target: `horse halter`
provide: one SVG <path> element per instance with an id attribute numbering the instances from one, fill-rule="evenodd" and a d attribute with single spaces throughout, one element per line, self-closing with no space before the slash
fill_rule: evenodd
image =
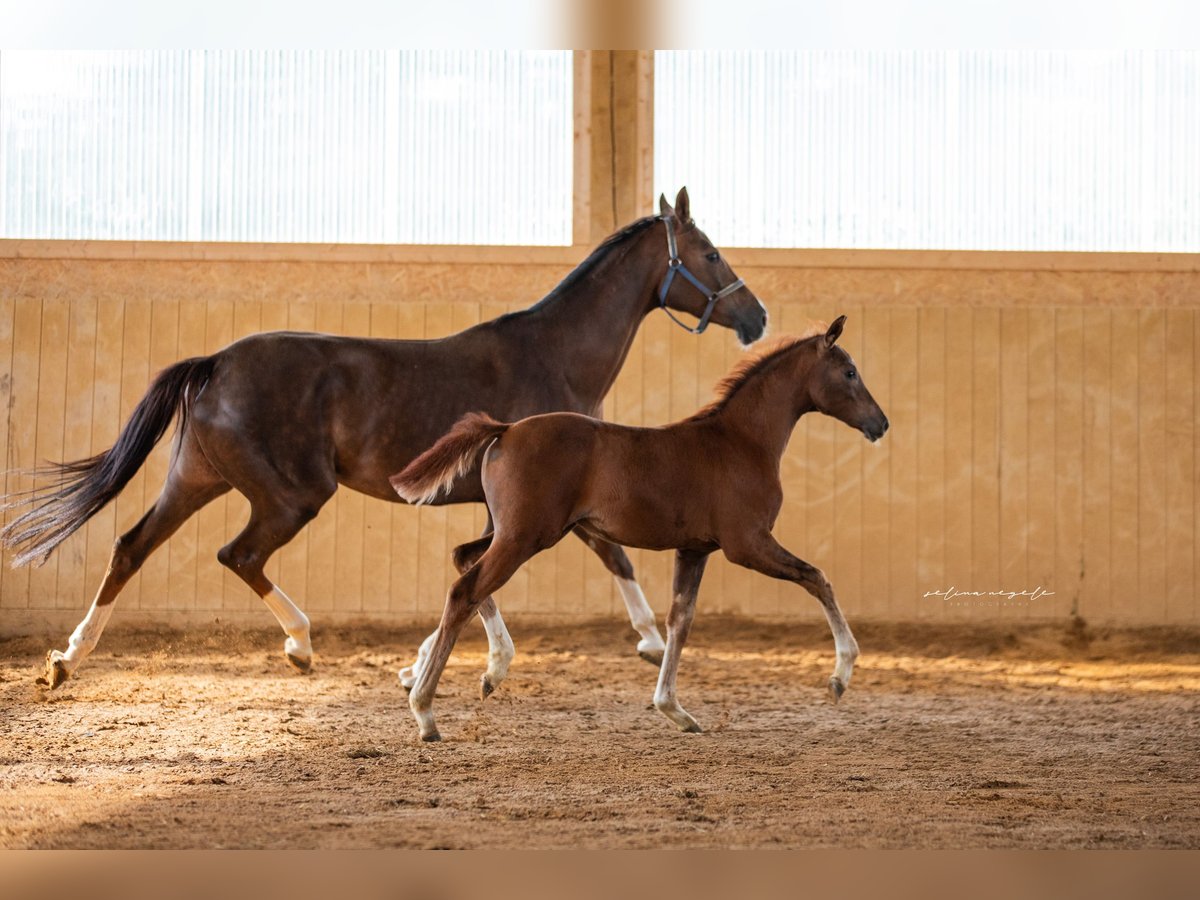
<path id="1" fill-rule="evenodd" d="M 682 262 L 678 253 L 673 216 L 658 216 L 660 220 L 665 221 L 669 259 L 667 270 L 658 291 L 659 304 L 670 319 L 690 333 L 699 335 L 704 332 L 718 301 L 743 287 L 745 282 L 741 277 L 729 285 L 714 291 L 705 286 Z M 672 314 L 666 303 L 667 294 L 677 273 L 708 298 L 707 305 L 696 327 L 690 327 Z"/>

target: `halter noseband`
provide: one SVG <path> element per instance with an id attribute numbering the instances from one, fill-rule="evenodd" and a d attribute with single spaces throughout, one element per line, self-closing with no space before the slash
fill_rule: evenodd
<path id="1" fill-rule="evenodd" d="M 745 281 L 740 278 L 726 287 L 713 291 L 707 287 L 684 265 L 679 257 L 672 216 L 658 216 L 660 220 L 664 221 L 666 228 L 669 260 L 667 270 L 658 291 L 659 305 L 674 322 L 690 333 L 699 335 L 704 332 L 718 301 L 743 287 Z M 667 294 L 677 273 L 708 298 L 707 305 L 696 327 L 690 327 L 672 314 L 666 303 Z"/>

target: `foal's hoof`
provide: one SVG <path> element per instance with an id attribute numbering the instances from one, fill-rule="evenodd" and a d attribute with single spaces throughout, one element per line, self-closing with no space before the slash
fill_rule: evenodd
<path id="1" fill-rule="evenodd" d="M 52 690 L 58 687 L 70 677 L 63 660 L 63 654 L 56 650 L 49 650 L 46 656 L 44 674 L 36 679 L 36 684 L 47 686 Z"/>
<path id="2" fill-rule="evenodd" d="M 443 741 L 439 731 L 434 731 L 430 733 L 421 735 L 421 741 L 430 743 Z"/>
<path id="3" fill-rule="evenodd" d="M 829 682 L 828 691 L 831 702 L 836 704 L 844 693 L 846 688 L 839 678 L 835 677 L 831 677 Z"/>
<path id="4" fill-rule="evenodd" d="M 662 649 L 646 649 L 638 651 L 639 657 L 651 664 L 657 667 L 661 666 L 665 651 Z"/>
<path id="5" fill-rule="evenodd" d="M 309 674 L 312 668 L 312 659 L 303 657 L 290 653 L 286 653 L 286 657 L 291 665 L 298 671 L 303 674 Z"/>
<path id="6" fill-rule="evenodd" d="M 694 720 L 680 729 L 684 733 L 698 734 L 703 733 L 703 728 Z"/>
<path id="7" fill-rule="evenodd" d="M 481 689 L 480 687 L 481 700 L 486 700 L 496 689 L 487 673 L 481 676 Z"/>

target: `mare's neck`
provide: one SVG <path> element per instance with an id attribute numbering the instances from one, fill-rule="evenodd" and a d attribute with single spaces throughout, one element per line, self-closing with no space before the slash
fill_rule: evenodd
<path id="1" fill-rule="evenodd" d="M 529 320 L 535 332 L 536 349 L 548 369 L 558 372 L 576 396 L 586 405 L 597 409 L 616 379 L 643 319 L 654 308 L 657 285 L 665 272 L 667 257 L 661 227 L 657 223 L 612 248 L 575 282 L 531 312 Z"/>

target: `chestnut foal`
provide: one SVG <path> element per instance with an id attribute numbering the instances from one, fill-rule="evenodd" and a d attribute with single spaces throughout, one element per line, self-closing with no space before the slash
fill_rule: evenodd
<path id="1" fill-rule="evenodd" d="M 739 364 L 718 386 L 718 400 L 688 419 L 660 428 L 625 427 L 570 413 L 550 413 L 506 425 L 478 412 L 463 417 L 445 437 L 390 479 L 399 496 L 412 503 L 431 503 L 469 470 L 483 447 L 483 489 L 495 532 L 454 550 L 454 562 L 461 575 L 450 590 L 431 651 L 408 698 L 424 741 L 440 740 L 431 709 L 437 683 L 459 634 L 484 599 L 503 586 L 522 563 L 576 529 L 598 539 L 632 547 L 677 551 L 666 649 L 654 697 L 655 706 L 685 732 L 700 732 L 700 726 L 677 702 L 675 684 L 680 655 L 691 626 L 698 589 L 708 556 L 719 548 L 731 562 L 802 586 L 820 601 L 836 641 L 836 664 L 828 689 L 835 703 L 849 684 L 858 647 L 823 572 L 784 549 L 770 534 L 783 502 L 779 463 L 799 417 L 812 410 L 830 415 L 876 441 L 888 430 L 888 420 L 865 387 L 850 356 L 836 344 L 846 318 L 842 315 L 822 335 L 790 339 Z M 481 690 L 485 698 L 492 688 L 485 673 Z"/>

